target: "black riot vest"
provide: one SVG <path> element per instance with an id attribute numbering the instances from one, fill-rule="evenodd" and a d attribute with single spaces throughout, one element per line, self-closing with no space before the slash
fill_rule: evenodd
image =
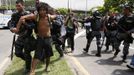
<path id="1" fill-rule="evenodd" d="M 118 27 L 119 32 L 123 32 L 124 33 L 126 31 L 128 31 L 134 28 L 134 15 L 132 14 L 129 16 L 124 15 L 120 20 L 119 19 L 118 25 L 120 25 L 120 27 Z"/>
<path id="2" fill-rule="evenodd" d="M 91 29 L 94 31 L 99 31 L 100 30 L 102 25 L 101 18 L 93 18 L 89 21 L 91 22 Z"/>
<path id="3" fill-rule="evenodd" d="M 34 22 L 29 20 L 30 21 L 26 21 L 26 24 L 28 25 L 21 25 L 20 29 L 18 33 L 18 34 L 22 36 L 23 34 L 23 36 L 27 36 L 31 35 L 32 31 L 33 27 L 34 29 L 35 23 Z M 8 22 L 9 26 L 8 24 L 9 28 L 13 28 L 16 27 L 16 26 L 18 22 L 22 15 L 23 16 L 29 14 L 25 11 L 21 12 L 17 12 L 13 14 L 12 13 L 11 19 L 9 24 Z"/>
<path id="4" fill-rule="evenodd" d="M 107 20 L 107 21 L 105 25 L 107 29 L 107 30 L 114 31 L 112 30 L 117 30 L 117 24 L 114 22 L 118 22 L 117 21 L 115 16 L 111 17 L 110 16 Z"/>
<path id="5" fill-rule="evenodd" d="M 18 22 L 21 16 L 27 15 L 28 13 L 24 11 L 23 12 L 19 12 L 13 13 L 11 17 L 10 23 L 9 26 L 8 24 L 9 28 L 16 27 L 16 25 Z"/>

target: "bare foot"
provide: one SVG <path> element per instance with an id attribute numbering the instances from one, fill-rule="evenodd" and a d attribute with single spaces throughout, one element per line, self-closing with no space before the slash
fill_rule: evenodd
<path id="1" fill-rule="evenodd" d="M 35 72 L 30 72 L 30 74 L 28 75 L 35 75 Z"/>

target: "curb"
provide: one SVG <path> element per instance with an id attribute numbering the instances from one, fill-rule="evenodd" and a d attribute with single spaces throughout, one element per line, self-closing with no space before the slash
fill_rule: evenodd
<path id="1" fill-rule="evenodd" d="M 68 65 L 71 69 L 71 71 L 72 71 L 74 75 L 90 75 L 88 72 L 80 63 L 76 58 L 72 56 L 72 53 L 67 53 L 69 54 L 65 55 L 65 59 L 67 60 Z M 82 30 L 77 34 L 75 35 L 74 39 L 76 39 L 81 35 L 86 32 L 84 31 L 86 30 Z M 69 49 L 66 50 L 71 51 Z"/>
<path id="2" fill-rule="evenodd" d="M 80 66 L 82 65 L 76 60 L 75 60 L 73 56 L 65 55 L 65 59 L 67 60 L 67 63 L 74 75 L 91 75 L 82 67 L 84 66 Z M 70 52 L 70 54 L 71 54 L 71 53 Z"/>
<path id="3" fill-rule="evenodd" d="M 4 75 L 4 73 L 8 66 L 11 65 L 12 60 L 11 62 L 10 57 L 7 57 L 4 61 L 0 66 L 0 75 Z"/>

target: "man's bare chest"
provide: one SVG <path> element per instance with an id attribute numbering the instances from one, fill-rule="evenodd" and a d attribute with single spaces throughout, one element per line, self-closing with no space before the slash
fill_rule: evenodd
<path id="1" fill-rule="evenodd" d="M 42 26 L 49 27 L 49 23 L 47 19 L 40 19 L 38 25 L 38 26 Z"/>

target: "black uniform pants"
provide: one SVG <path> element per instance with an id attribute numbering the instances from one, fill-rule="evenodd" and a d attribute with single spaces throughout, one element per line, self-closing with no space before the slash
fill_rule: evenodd
<path id="1" fill-rule="evenodd" d="M 113 49 L 114 49 L 114 43 L 116 40 L 115 35 L 116 37 L 117 31 L 116 30 L 114 31 L 109 31 L 105 32 L 106 40 L 106 41 L 105 45 L 108 50 L 109 48 L 110 43 L 111 44 Z"/>
<path id="2" fill-rule="evenodd" d="M 25 61 L 26 65 L 26 69 L 30 71 L 32 58 L 31 54 L 31 50 L 32 51 L 36 49 L 36 41 L 33 36 L 30 36 L 26 38 L 20 37 L 18 37 L 15 44 L 15 54 L 18 58 L 19 57 Z"/>
<path id="3" fill-rule="evenodd" d="M 64 37 L 63 50 L 65 49 L 65 42 L 67 38 L 69 38 L 71 46 L 71 49 L 73 52 L 74 48 L 74 35 L 76 34 L 72 33 L 67 33 Z"/>
<path id="4" fill-rule="evenodd" d="M 130 39 L 130 35 L 128 35 L 125 33 L 118 33 L 116 37 L 117 37 L 117 40 L 115 42 L 115 46 L 116 52 L 120 50 L 119 48 L 122 41 L 123 43 L 123 47 L 124 45 L 123 50 L 123 60 L 125 60 L 126 59 L 128 54 L 129 54 L 129 50 L 130 42 L 131 44 L 129 37 Z"/>
<path id="5" fill-rule="evenodd" d="M 52 35 L 52 39 L 55 45 L 56 50 L 57 50 L 61 57 L 62 55 L 63 57 L 63 51 L 61 47 L 63 44 L 63 38 L 59 38 L 61 37 L 58 35 Z"/>
<path id="6" fill-rule="evenodd" d="M 101 51 L 101 45 L 100 41 L 101 35 L 100 31 L 92 31 L 88 34 L 89 36 L 87 39 L 86 51 L 88 52 L 88 50 L 92 41 L 95 36 L 96 38 L 97 42 L 96 40 L 97 48 L 98 53 L 102 52 Z"/>

